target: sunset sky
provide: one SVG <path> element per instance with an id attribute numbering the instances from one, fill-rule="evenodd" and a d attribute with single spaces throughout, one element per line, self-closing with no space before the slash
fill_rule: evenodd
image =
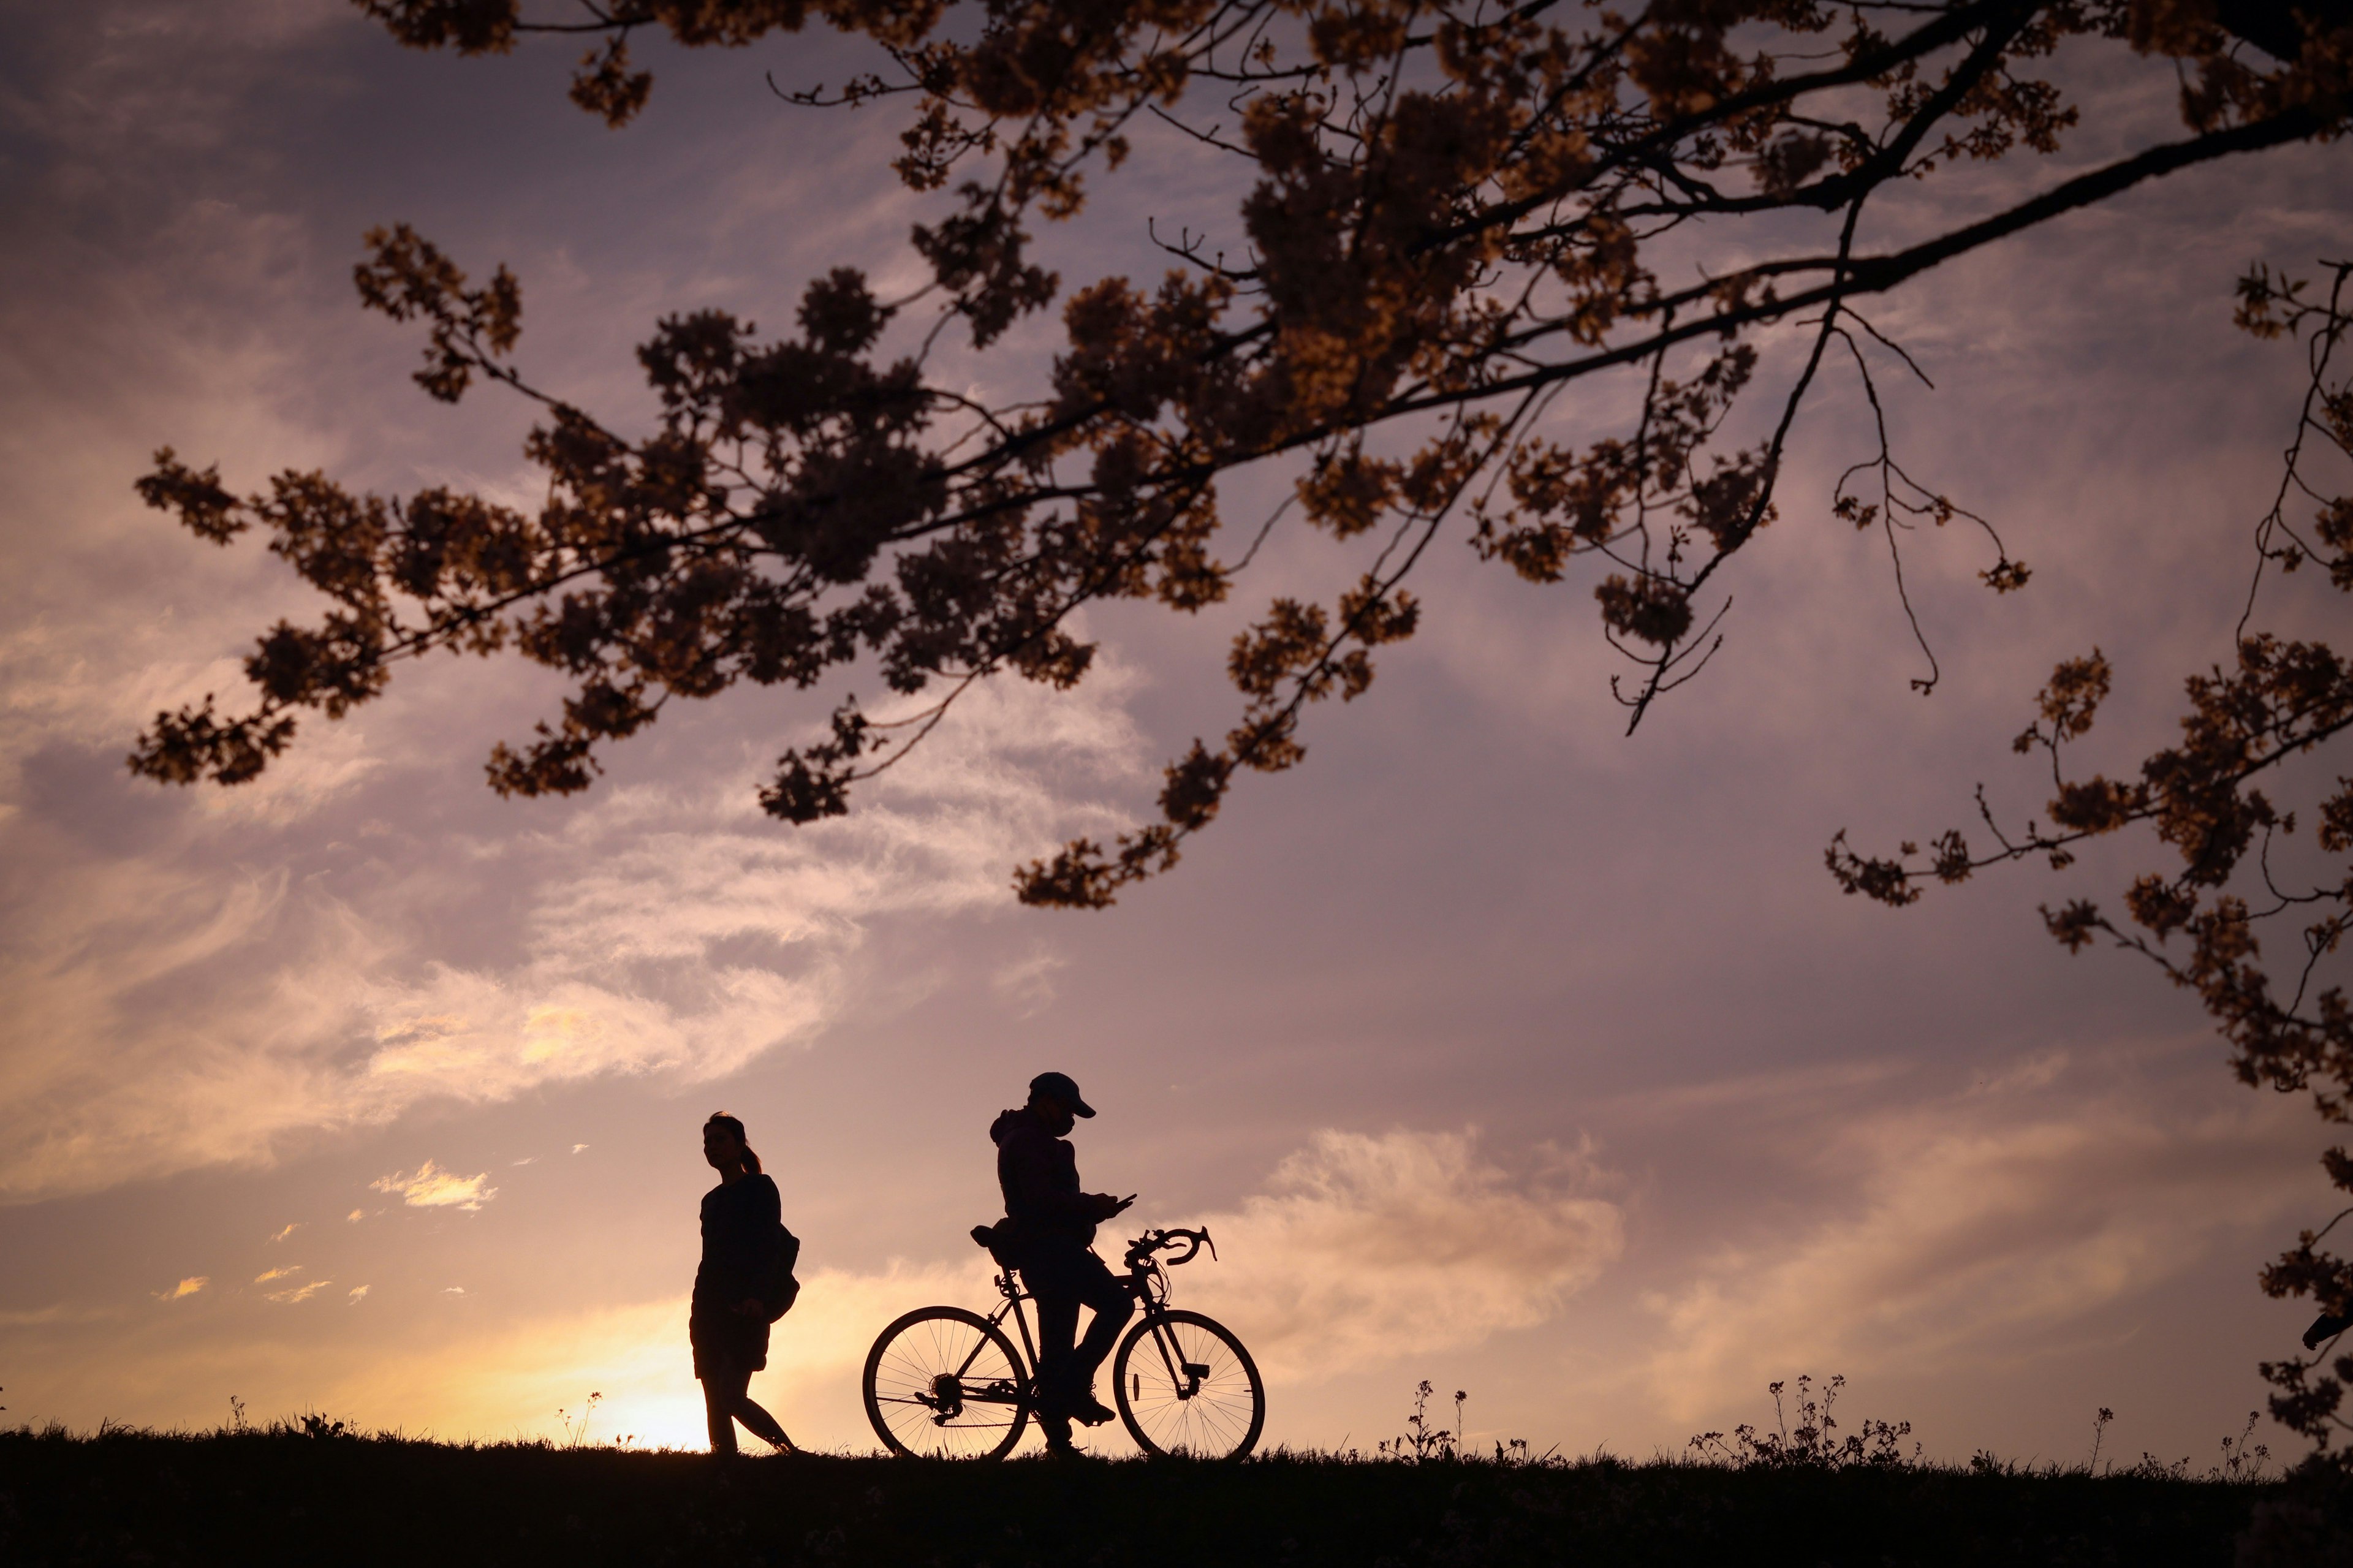
<path id="1" fill-rule="evenodd" d="M 2259 1294 L 2258 1264 L 2331 1208 L 2306 1104 L 2239 1088 L 2196 1002 L 2125 955 L 2058 950 L 2035 906 L 2116 892 L 2157 858 L 2145 841 L 2101 847 L 2066 873 L 2013 867 L 1897 912 L 1842 897 L 1821 866 L 1834 832 L 1878 850 L 1969 821 L 1976 784 L 2013 820 L 2042 813 L 2049 776 L 2009 749 L 2053 661 L 2100 646 L 2119 675 L 2085 761 L 2115 771 L 2167 740 L 2183 675 L 2224 657 L 2301 388 L 2299 352 L 2231 329 L 2232 280 L 2257 258 L 2305 273 L 2348 250 L 2353 181 L 2342 149 L 2304 148 L 2198 170 L 1931 274 L 1876 312 L 1936 384 L 1889 388 L 1909 470 L 1993 520 L 2034 581 L 1999 600 L 1977 584 L 1989 551 L 1958 531 L 1910 540 L 1905 570 L 1945 678 L 1927 699 L 1883 542 L 1829 516 L 1831 479 L 1869 448 L 1860 392 L 1835 379 L 1801 421 L 1778 522 L 1733 565 L 1725 653 L 1626 738 L 1585 574 L 1539 589 L 1451 544 L 1424 572 L 1424 622 L 1360 701 L 1312 713 L 1303 768 L 1243 781 L 1178 870 L 1092 915 L 1018 908 L 1009 872 L 1079 831 L 1105 837 L 1149 810 L 1164 760 L 1232 721 L 1225 646 L 1266 596 L 1352 581 L 1351 546 L 1279 533 L 1231 605 L 1188 620 L 1152 606 L 1096 613 L 1100 671 L 1071 695 L 1010 681 L 984 690 L 845 819 L 797 830 L 759 814 L 763 771 L 839 693 L 747 692 L 670 711 L 574 800 L 499 800 L 480 763 L 557 703 L 560 685 L 518 662 L 432 661 L 241 789 L 168 789 L 131 777 L 122 757 L 158 708 L 245 688 L 237 663 L 258 632 L 314 601 L 254 539 L 218 550 L 139 504 L 131 485 L 164 444 L 243 490 L 290 467 L 394 494 L 446 482 L 533 504 L 515 399 L 436 405 L 410 382 L 421 335 L 360 310 L 349 278 L 366 228 L 406 220 L 481 276 L 503 260 L 523 284 L 522 363 L 538 381 L 625 424 L 649 405 L 629 350 L 663 313 L 720 305 L 781 330 L 809 276 L 848 263 L 898 289 L 919 276 L 905 236 L 931 207 L 890 175 L 900 110 L 797 110 L 764 83 L 840 82 L 867 58 L 830 34 L 688 57 L 657 47 L 650 109 L 617 132 L 565 101 L 569 45 L 478 61 L 405 51 L 341 0 L 0 0 L 0 1420 L 193 1426 L 307 1411 L 445 1437 L 549 1436 L 599 1392 L 590 1438 L 702 1445 L 684 1329 L 708 1112 L 742 1116 L 803 1241 L 804 1293 L 754 1391 L 807 1446 L 872 1447 L 853 1383 L 874 1332 L 911 1306 L 991 1300 L 968 1227 L 998 1213 L 987 1126 L 1045 1068 L 1070 1072 L 1103 1113 L 1075 1137 L 1089 1186 L 1139 1194 L 1136 1223 L 1209 1226 L 1223 1257 L 1179 1271 L 1176 1299 L 1228 1321 L 1269 1372 L 1268 1444 L 1369 1447 L 1400 1430 L 1417 1379 L 1467 1392 L 1472 1437 L 1640 1457 L 1769 1411 L 1768 1381 L 1843 1373 L 1842 1412 L 1910 1421 L 1929 1455 L 2080 1459 L 2105 1405 L 2109 1451 L 2206 1458 L 2263 1399 L 2255 1363 L 2287 1352 L 2310 1311 Z M 1889 211 L 1886 232 L 1978 209 L 2176 126 L 2172 68 L 2105 47 L 2061 61 L 2087 121 L 2057 158 L 1939 174 Z M 1150 145 L 1046 251 L 1066 283 L 1162 270 L 1145 226 L 1234 231 L 1232 174 L 1194 149 Z M 943 368 L 1001 396 L 1035 385 L 1053 335 L 1046 321 Z M 1603 433 L 1626 389 L 1598 384 L 1555 413 L 1561 439 Z M 2265 599 L 2264 621 L 2291 628 L 2343 610 L 2306 584 Z M 1288 481 L 1271 471 L 1229 489 L 1225 512 L 1254 522 Z"/>

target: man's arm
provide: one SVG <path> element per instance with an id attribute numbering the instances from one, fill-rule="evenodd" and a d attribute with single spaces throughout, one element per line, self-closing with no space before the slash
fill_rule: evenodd
<path id="1" fill-rule="evenodd" d="M 1004 1149 L 1004 1165 L 1008 1185 L 1026 1211 L 1042 1217 L 1067 1216 L 1092 1223 L 1111 1217 L 1125 1208 L 1134 1198 L 1121 1199 L 1103 1194 L 1090 1194 L 1064 1187 L 1055 1180 L 1059 1163 L 1053 1141 L 1040 1137 L 1023 1137 L 1009 1142 Z"/>

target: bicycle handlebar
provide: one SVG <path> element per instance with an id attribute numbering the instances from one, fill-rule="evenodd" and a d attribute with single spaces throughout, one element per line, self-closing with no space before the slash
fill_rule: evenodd
<path id="1" fill-rule="evenodd" d="M 1164 1266 L 1174 1267 L 1190 1261 L 1206 1244 L 1214 1260 L 1219 1257 L 1213 1241 L 1205 1227 L 1198 1229 L 1153 1229 L 1130 1243 L 1125 1255 L 1127 1266 L 1132 1269 L 1143 1268 L 1153 1252 L 1166 1250 L 1173 1254 L 1163 1260 Z M 1180 1254 L 1174 1250 L 1181 1242 L 1185 1249 Z"/>

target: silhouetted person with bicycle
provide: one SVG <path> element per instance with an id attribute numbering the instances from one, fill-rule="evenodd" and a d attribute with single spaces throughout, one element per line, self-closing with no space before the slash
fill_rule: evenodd
<path id="1" fill-rule="evenodd" d="M 1093 1378 L 1134 1309 L 1131 1289 L 1091 1250 L 1097 1223 L 1123 1212 L 1134 1199 L 1082 1192 L 1068 1135 L 1078 1118 L 1096 1115 L 1068 1075 L 1048 1071 L 1032 1079 L 1027 1105 L 1002 1112 L 990 1128 L 1008 1224 L 998 1228 L 999 1247 L 1018 1266 L 1023 1284 L 1037 1302 L 1039 1337 L 1037 1411 L 1050 1452 L 1072 1454 L 1071 1421 L 1095 1426 L 1115 1415 L 1094 1397 Z M 1077 1317 L 1082 1304 L 1094 1313 L 1083 1341 L 1077 1340 Z"/>

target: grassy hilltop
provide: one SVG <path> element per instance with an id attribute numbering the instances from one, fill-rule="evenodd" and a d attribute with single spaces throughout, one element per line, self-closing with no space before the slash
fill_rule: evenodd
<path id="1" fill-rule="evenodd" d="M 2295 1520 L 2280 1485 L 2196 1479 L 2156 1470 L 2103 1476 L 1913 1465 L 1851 1468 L 1382 1460 L 1277 1455 L 1232 1465 L 1021 1460 L 997 1466 L 815 1456 L 717 1462 L 701 1455 L 522 1445 L 477 1447 L 350 1436 L 316 1420 L 301 1426 L 203 1436 L 0 1432 L 0 1563 L 16 1568 L 79 1563 L 565 1563 L 1056 1568 L 1060 1565 L 1256 1564 L 2228 1564 L 2257 1510 Z"/>

